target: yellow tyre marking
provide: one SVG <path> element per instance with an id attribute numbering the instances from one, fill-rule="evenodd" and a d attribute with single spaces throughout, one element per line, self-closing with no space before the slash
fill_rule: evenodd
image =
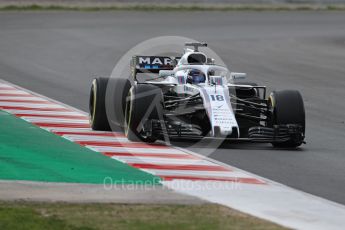
<path id="1" fill-rule="evenodd" d="M 269 99 L 271 100 L 269 100 L 271 103 L 272 108 L 274 108 L 275 104 L 274 98 L 272 94 L 269 96 Z"/>
<path id="2" fill-rule="evenodd" d="M 92 83 L 93 93 L 94 94 L 93 97 L 93 110 L 90 118 L 91 120 L 91 124 L 95 123 L 94 122 L 96 110 L 96 106 L 97 92 L 97 81 L 95 78 Z"/>
<path id="3" fill-rule="evenodd" d="M 131 99 L 130 100 L 128 103 L 126 99 L 125 119 L 125 124 L 126 122 L 125 127 L 126 127 L 125 130 L 125 136 L 128 137 L 128 133 L 130 128 L 128 127 L 130 127 L 130 123 L 132 112 L 132 94 L 131 90 L 133 89 L 130 89 L 129 93 L 130 94 L 126 97 Z M 126 107 L 129 106 L 129 109 Z M 127 119 L 127 115 L 128 117 L 128 122 Z M 127 113 L 128 110 L 128 115 Z"/>

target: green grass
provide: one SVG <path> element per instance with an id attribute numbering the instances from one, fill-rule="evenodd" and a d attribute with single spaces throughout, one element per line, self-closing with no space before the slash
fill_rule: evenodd
<path id="1" fill-rule="evenodd" d="M 56 203 L 10 202 L 0 202 L 0 229 L 4 230 L 11 229 L 23 230 L 28 229 L 32 230 L 49 229 L 102 229 L 106 230 L 121 229 L 131 230 L 138 229 L 148 230 L 163 229 L 247 229 L 263 229 L 267 230 L 280 229 L 286 229 L 277 225 L 230 209 L 222 206 L 212 204 L 194 205 L 145 205 L 105 204 L 78 204 Z"/>
<path id="2" fill-rule="evenodd" d="M 61 220 L 54 216 L 47 217 L 43 217 L 40 213 L 36 211 L 31 208 L 27 208 L 23 207 L 19 208 L 0 207 L 0 228 L 5 230 L 9 229 L 49 229 L 53 230 L 68 229 L 90 229 L 92 228 L 80 227 L 76 227 L 71 225 L 67 225 L 65 221 Z"/>
<path id="3" fill-rule="evenodd" d="M 301 4 L 236 4 L 214 5 L 200 5 L 186 4 L 182 5 L 170 4 L 160 4 L 156 5 L 148 4 L 125 4 L 121 5 L 99 6 L 84 6 L 62 5 L 43 5 L 45 4 L 40 5 L 36 4 L 22 5 L 6 5 L 0 6 L 0 11 L 69 11 L 117 11 L 121 10 L 136 11 L 294 11 L 298 10 L 302 11 L 315 10 L 345 10 L 345 5 L 340 4 L 336 5 L 317 5 L 309 4 L 311 5 Z"/>

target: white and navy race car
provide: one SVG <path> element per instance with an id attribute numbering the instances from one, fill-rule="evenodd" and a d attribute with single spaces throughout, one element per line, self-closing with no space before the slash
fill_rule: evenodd
<path id="1" fill-rule="evenodd" d="M 259 86 L 255 83 L 239 83 L 237 79 L 241 79 L 246 75 L 242 73 L 234 73 L 222 66 L 216 65 L 213 59 L 207 57 L 205 53 L 199 51 L 200 47 L 208 46 L 206 43 L 185 43 L 194 48 L 185 48 L 184 53 L 181 57 L 143 56 L 134 56 L 131 61 L 131 78 L 106 78 L 98 77 L 93 80 L 90 95 L 90 117 L 91 127 L 95 130 L 106 130 L 122 128 L 129 140 L 136 141 L 153 142 L 157 140 L 178 139 L 222 138 L 229 141 L 271 142 L 276 147 L 296 147 L 304 143 L 305 135 L 305 111 L 302 96 L 298 91 L 293 90 L 273 91 L 266 99 L 266 86 Z"/>

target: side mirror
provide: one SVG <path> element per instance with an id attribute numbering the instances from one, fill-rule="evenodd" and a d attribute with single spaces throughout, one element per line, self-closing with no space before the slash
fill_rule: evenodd
<path id="1" fill-rule="evenodd" d="M 207 64 L 209 64 L 214 65 L 215 63 L 215 59 L 211 58 L 207 58 Z"/>
<path id="2" fill-rule="evenodd" d="M 244 79 L 246 78 L 247 74 L 245 73 L 231 72 L 230 74 L 230 78 L 233 80 Z"/>

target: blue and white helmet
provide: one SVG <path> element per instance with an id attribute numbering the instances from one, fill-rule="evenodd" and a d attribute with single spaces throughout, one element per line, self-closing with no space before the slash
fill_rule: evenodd
<path id="1" fill-rule="evenodd" d="M 196 69 L 193 69 L 189 70 L 187 78 L 187 82 L 191 84 L 196 84 L 205 83 L 206 79 L 206 78 L 205 74 L 201 71 Z"/>

